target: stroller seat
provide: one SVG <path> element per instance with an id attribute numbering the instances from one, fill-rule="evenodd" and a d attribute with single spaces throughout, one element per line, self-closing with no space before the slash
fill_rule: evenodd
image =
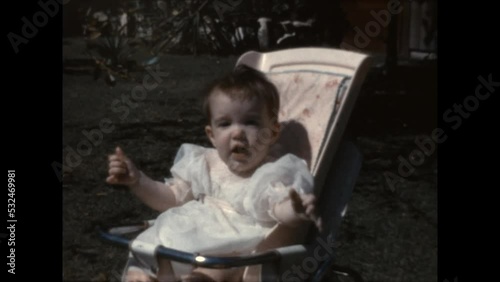
<path id="1" fill-rule="evenodd" d="M 314 191 L 319 201 L 319 210 L 323 221 L 324 231 L 319 235 L 311 224 L 293 228 L 277 224 L 252 254 L 238 257 L 207 257 L 202 254 L 193 254 L 158 246 L 153 246 L 134 240 L 129 241 L 110 229 L 100 230 L 101 237 L 116 244 L 129 248 L 131 252 L 148 261 L 163 259 L 189 264 L 193 267 L 212 268 L 222 268 L 245 267 L 241 279 L 245 281 L 300 281 L 311 280 L 320 281 L 327 271 L 331 270 L 334 259 L 333 243 L 361 166 L 362 156 L 354 145 L 344 140 L 343 133 L 357 98 L 361 86 L 370 67 L 370 56 L 343 50 L 327 48 L 298 48 L 262 53 L 252 51 L 244 54 L 237 60 L 237 65 L 244 64 L 262 71 L 276 86 L 279 92 L 281 104 L 278 116 L 282 127 L 282 131 L 278 141 L 271 149 L 271 153 L 277 157 L 288 153 L 292 153 L 304 159 L 314 177 L 315 185 Z"/>

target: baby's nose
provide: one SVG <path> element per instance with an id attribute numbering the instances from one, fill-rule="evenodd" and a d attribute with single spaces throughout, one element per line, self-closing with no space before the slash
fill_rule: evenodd
<path id="1" fill-rule="evenodd" d="M 240 140 L 245 139 L 246 134 L 245 133 L 244 129 L 240 126 L 236 126 L 233 131 L 232 133 L 233 139 L 235 139 Z"/>

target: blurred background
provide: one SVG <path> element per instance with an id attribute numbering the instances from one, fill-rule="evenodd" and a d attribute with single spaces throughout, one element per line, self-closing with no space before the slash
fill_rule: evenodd
<path id="1" fill-rule="evenodd" d="M 129 74 L 157 62 L 162 54 L 237 56 L 248 50 L 269 51 L 295 47 L 316 46 L 340 48 L 371 54 L 376 60 L 367 82 L 367 89 L 370 94 L 397 96 L 388 101 L 400 100 L 399 94 L 404 94 L 408 103 L 422 104 L 430 107 L 426 122 L 435 122 L 437 42 L 437 1 L 331 0 L 285 0 L 275 1 L 253 0 L 181 0 L 157 1 L 141 0 L 128 1 L 110 0 L 102 1 L 80 0 L 65 4 L 63 31 L 66 43 L 75 42 L 75 50 L 68 52 L 69 48 L 65 48 L 64 64 L 66 73 L 77 72 L 90 72 L 114 84 L 119 77 L 130 79 Z"/>

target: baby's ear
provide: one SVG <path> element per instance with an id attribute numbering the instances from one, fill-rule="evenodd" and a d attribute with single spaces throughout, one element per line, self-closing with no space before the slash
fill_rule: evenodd
<path id="1" fill-rule="evenodd" d="M 274 125 L 274 128 L 272 130 L 272 143 L 274 144 L 279 138 L 281 130 L 281 124 L 278 122 L 277 121 Z"/>
<path id="2" fill-rule="evenodd" d="M 212 128 L 210 125 L 206 125 L 205 128 L 205 132 L 210 141 L 215 148 L 215 141 Z"/>

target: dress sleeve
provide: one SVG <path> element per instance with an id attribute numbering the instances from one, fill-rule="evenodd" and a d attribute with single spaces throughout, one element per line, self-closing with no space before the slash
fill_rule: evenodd
<path id="1" fill-rule="evenodd" d="M 191 199 L 192 196 L 197 197 L 199 193 L 204 193 L 204 187 L 203 183 L 208 183 L 208 169 L 205 156 L 206 148 L 191 144 L 183 144 L 179 149 L 174 160 L 174 163 L 171 169 L 172 178 L 165 179 L 165 184 L 173 184 L 172 189 L 176 198 L 177 204 L 183 203 Z"/>
<path id="2" fill-rule="evenodd" d="M 275 162 L 265 164 L 256 171 L 252 177 L 247 195 L 244 200 L 244 209 L 259 222 L 276 222 L 272 212 L 273 206 L 288 197 L 289 190 L 293 188 L 300 194 L 313 193 L 314 181 L 312 174 L 309 171 L 305 161 L 291 154 L 287 154 Z"/>

